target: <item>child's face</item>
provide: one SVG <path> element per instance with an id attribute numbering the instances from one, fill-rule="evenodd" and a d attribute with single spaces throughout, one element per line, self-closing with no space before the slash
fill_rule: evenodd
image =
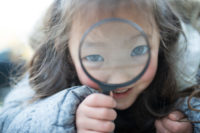
<path id="1" fill-rule="evenodd" d="M 126 87 L 117 89 L 116 92 L 111 92 L 110 95 L 113 96 L 117 103 L 117 109 L 126 109 L 132 105 L 141 92 L 143 92 L 149 85 L 152 81 L 155 75 L 157 69 L 158 51 L 159 47 L 159 43 L 160 41 L 158 31 L 155 22 L 152 16 L 147 18 L 140 14 L 136 8 L 126 9 L 128 8 L 122 7 L 118 9 L 117 10 L 114 17 L 116 17 L 126 19 L 136 23 L 137 24 L 142 28 L 149 37 L 150 44 L 151 50 L 151 60 L 147 70 L 146 71 L 142 78 L 140 79 L 135 83 Z M 87 22 L 84 21 L 84 17 L 80 16 L 76 17 L 76 20 L 73 22 L 71 32 L 71 37 L 69 43 L 70 51 L 72 59 L 75 65 L 78 76 L 82 84 L 87 85 L 95 89 L 101 90 L 100 89 L 97 84 L 90 80 L 81 68 L 78 56 L 78 50 L 80 41 L 84 32 L 93 24 L 103 19 L 113 17 L 112 15 L 98 13 L 99 17 L 98 16 L 98 20 L 93 18 L 95 18 L 95 14 L 91 14 L 90 19 L 87 19 Z M 121 35 L 116 37 L 116 31 L 112 30 L 114 31 L 107 31 L 111 37 L 112 38 L 121 38 L 125 37 L 129 34 L 129 30 L 124 31 L 120 34 Z M 123 82 L 127 77 L 123 75 L 123 76 L 113 74 L 112 81 L 112 82 L 117 83 Z M 105 35 L 97 38 L 96 39 L 94 35 L 92 40 L 93 44 L 95 41 L 104 40 Z M 150 13 L 145 15 L 146 16 L 151 16 L 151 14 Z M 119 45 L 121 45 L 120 42 Z"/>

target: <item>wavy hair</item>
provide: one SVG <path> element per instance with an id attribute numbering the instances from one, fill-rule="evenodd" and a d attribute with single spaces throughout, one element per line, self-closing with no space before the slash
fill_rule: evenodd
<path id="1" fill-rule="evenodd" d="M 161 37 L 158 61 L 158 69 L 154 79 L 149 87 L 141 94 L 133 105 L 128 109 L 124 111 L 118 111 L 118 116 L 115 122 L 116 124 L 116 132 L 130 132 L 134 131 L 141 132 L 155 132 L 154 123 L 155 119 L 165 116 L 174 109 L 174 105 L 178 98 L 178 90 L 172 68 L 168 59 L 170 55 L 169 53 L 171 48 L 175 45 L 181 32 L 181 28 L 179 20 L 169 3 L 165 0 L 127 0 L 127 2 L 132 1 L 140 6 L 142 10 L 146 7 L 150 9 L 158 27 Z M 70 56 L 68 45 L 73 16 L 79 11 L 81 7 L 87 6 L 87 3 L 92 1 L 86 0 L 55 0 L 48 10 L 46 14 L 41 28 L 42 36 L 38 38 L 37 48 L 29 66 L 30 77 L 29 75 L 30 84 L 35 91 L 34 99 L 41 99 L 52 95 L 62 90 L 75 85 L 81 85 L 76 72 L 74 65 Z M 119 4 L 117 3 L 123 0 L 94 0 L 93 2 L 105 3 L 108 5 Z"/>

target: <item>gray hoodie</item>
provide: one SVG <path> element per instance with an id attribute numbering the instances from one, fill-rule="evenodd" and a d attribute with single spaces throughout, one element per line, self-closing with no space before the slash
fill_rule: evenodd
<path id="1" fill-rule="evenodd" d="M 23 83 L 19 83 L 21 84 L 9 94 L 5 101 L 4 106 L 0 113 L 0 133 L 76 133 L 75 126 L 75 114 L 77 107 L 84 98 L 89 95 L 96 92 L 96 91 L 88 87 L 84 86 L 79 87 L 77 86 L 61 91 L 49 97 L 31 104 L 27 102 L 33 96 L 34 92 L 30 88 L 27 83 Z"/>
<path id="2" fill-rule="evenodd" d="M 31 90 L 27 80 L 24 80 L 8 95 L 5 101 L 4 106 L 0 114 L 0 133 L 76 133 L 75 120 L 75 116 L 76 110 L 78 106 L 84 98 L 93 93 L 99 93 L 96 91 L 86 86 L 76 86 L 59 92 L 49 97 L 31 104 L 27 102 L 34 94 L 33 90 Z M 189 120 L 196 121 L 200 121 L 200 113 L 193 111 L 189 110 L 187 104 L 187 97 L 182 105 L 176 108 L 183 111 L 187 115 Z M 194 108 L 200 109 L 200 99 L 193 98 L 191 102 Z M 194 125 L 194 133 L 200 133 L 200 124 L 196 123 Z"/>

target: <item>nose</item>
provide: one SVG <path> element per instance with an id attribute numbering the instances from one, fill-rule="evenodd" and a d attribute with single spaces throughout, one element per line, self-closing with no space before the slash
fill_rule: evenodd
<path id="1" fill-rule="evenodd" d="M 107 78 L 107 83 L 112 84 L 120 84 L 130 81 L 132 78 L 133 80 L 133 74 L 131 77 L 131 74 L 127 72 L 121 72 L 123 71 L 118 72 L 120 71 L 116 71 L 114 72 L 108 75 L 110 76 Z"/>

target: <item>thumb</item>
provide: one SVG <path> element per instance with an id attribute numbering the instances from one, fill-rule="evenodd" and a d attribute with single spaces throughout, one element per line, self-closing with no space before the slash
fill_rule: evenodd
<path id="1" fill-rule="evenodd" d="M 182 112 L 178 111 L 173 111 L 175 112 L 171 112 L 168 116 L 169 119 L 175 121 L 181 120 L 181 119 L 185 117 L 185 116 Z"/>

